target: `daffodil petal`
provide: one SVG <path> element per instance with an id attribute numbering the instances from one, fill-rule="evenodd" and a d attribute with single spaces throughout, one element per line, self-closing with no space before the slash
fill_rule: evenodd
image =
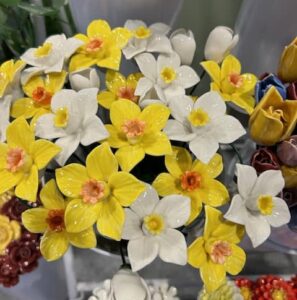
<path id="1" fill-rule="evenodd" d="M 159 195 L 164 197 L 165 196 L 172 194 L 180 194 L 181 192 L 177 187 L 178 180 L 170 174 L 168 173 L 160 173 L 154 181 L 152 185 L 157 191 Z"/>
<path id="2" fill-rule="evenodd" d="M 216 84 L 220 84 L 221 77 L 221 73 L 219 65 L 216 62 L 212 61 L 205 61 L 200 63 L 201 65 L 205 70 L 211 78 Z"/>
<path id="3" fill-rule="evenodd" d="M 107 140 L 108 144 L 113 148 L 120 148 L 124 146 L 128 146 L 129 144 L 125 135 L 121 132 L 116 129 L 115 126 L 108 124 L 104 126 L 106 127 L 106 128 L 109 133 L 109 136 Z"/>
<path id="4" fill-rule="evenodd" d="M 155 156 L 159 156 L 169 154 L 173 153 L 172 152 L 171 144 L 166 134 L 162 132 L 158 132 L 149 134 L 143 136 L 142 143 L 145 153 L 151 155 Z"/>
<path id="5" fill-rule="evenodd" d="M 222 157 L 220 154 L 216 153 L 209 162 L 208 164 L 205 164 L 198 160 L 195 160 L 192 167 L 192 170 L 197 172 L 201 174 L 206 174 L 211 178 L 215 178 L 220 175 L 223 170 L 223 162 Z"/>
<path id="6" fill-rule="evenodd" d="M 50 209 L 64 209 L 65 207 L 65 201 L 62 195 L 58 189 L 58 188 L 54 179 L 51 179 L 45 184 L 40 193 L 40 198 L 42 203 L 45 208 Z"/>
<path id="7" fill-rule="evenodd" d="M 46 223 L 46 219 L 48 215 L 48 209 L 40 207 L 36 208 L 32 208 L 27 210 L 22 213 L 22 223 L 25 227 L 28 230 L 33 233 L 44 233 L 48 226 L 48 224 Z"/>
<path id="8" fill-rule="evenodd" d="M 239 61 L 236 57 L 232 55 L 228 55 L 223 61 L 222 63 L 221 70 L 221 77 L 222 79 L 227 77 L 231 74 L 240 74 L 241 72 L 241 65 Z"/>
<path id="9" fill-rule="evenodd" d="M 199 195 L 196 191 L 195 191 L 188 193 L 188 195 L 191 199 L 191 213 L 189 218 L 186 224 L 187 225 L 193 222 L 199 215 L 202 209 L 202 201 Z"/>
<path id="10" fill-rule="evenodd" d="M 44 88 L 45 86 L 43 78 L 40 76 L 39 75 L 31 77 L 27 83 L 23 85 L 23 89 L 26 95 L 30 97 L 31 98 L 34 91 L 37 87 L 42 87 Z"/>
<path id="11" fill-rule="evenodd" d="M 99 19 L 100 20 L 95 20 L 93 21 L 88 25 L 87 32 L 88 37 L 95 37 L 100 36 L 98 37 L 104 38 L 110 35 L 111 33 L 111 29 L 109 25 L 106 21 Z"/>
<path id="12" fill-rule="evenodd" d="M 117 150 L 115 154 L 116 157 L 122 170 L 128 172 L 132 170 L 140 161 L 142 161 L 145 156 L 145 152 L 144 151 L 140 146 L 136 145 L 128 145 L 130 146 L 125 146 Z"/>
<path id="13" fill-rule="evenodd" d="M 67 233 L 68 238 L 70 243 L 76 247 L 81 248 L 92 248 L 96 247 L 97 242 L 95 233 L 92 227 L 89 228 L 79 233 Z"/>
<path id="14" fill-rule="evenodd" d="M 207 240 L 212 234 L 212 232 L 216 230 L 218 226 L 222 224 L 222 213 L 218 210 L 210 206 L 206 205 L 205 206 L 205 215 L 206 215 L 204 227 L 204 238 Z"/>
<path id="15" fill-rule="evenodd" d="M 124 47 L 125 47 L 129 40 L 132 36 L 132 32 L 129 30 L 125 28 L 124 28 L 119 27 L 112 30 L 112 34 L 115 40 L 118 47 L 122 49 Z"/>
<path id="16" fill-rule="evenodd" d="M 73 55 L 70 61 L 69 66 L 69 71 L 72 72 L 73 72 L 77 70 L 87 68 L 91 66 L 96 64 L 97 61 L 96 58 L 90 57 L 92 56 L 87 56 L 84 54 L 79 53 L 74 55 Z"/>
<path id="17" fill-rule="evenodd" d="M 203 237 L 198 237 L 188 248 L 188 263 L 195 268 L 199 268 L 206 262 L 207 258 L 206 253 L 204 247 L 204 241 Z"/>
<path id="18" fill-rule="evenodd" d="M 46 77 L 45 82 L 45 86 L 46 90 L 47 90 L 53 94 L 62 89 L 64 85 L 67 74 L 67 72 L 63 71 L 59 72 L 57 72 L 48 74 Z"/>
<path id="19" fill-rule="evenodd" d="M 100 67 L 106 68 L 114 70 L 119 70 L 119 68 L 121 60 L 121 51 L 119 48 L 115 47 L 108 49 L 110 50 L 109 55 L 107 58 L 99 60 L 99 62 L 97 59 L 97 65 Z"/>
<path id="20" fill-rule="evenodd" d="M 208 205 L 213 206 L 215 207 L 220 206 L 228 202 L 229 198 L 229 194 L 227 188 L 220 182 L 214 179 L 209 178 L 205 179 L 204 178 L 203 187 L 199 189 L 199 194 L 204 203 Z"/>
<path id="21" fill-rule="evenodd" d="M 4 143 L 0 143 L 0 169 L 4 169 L 6 168 L 7 160 L 6 162 L 7 157 L 8 145 Z"/>
<path id="22" fill-rule="evenodd" d="M 18 184 L 21 179 L 22 179 L 23 175 L 21 172 L 13 173 L 10 172 L 5 169 L 4 169 L 0 171 L 0 179 L 1 177 L 0 184 L 0 194 L 1 194 L 9 190 Z"/>
<path id="23" fill-rule="evenodd" d="M 139 80 L 139 79 L 143 77 L 142 73 L 133 73 L 131 74 L 127 77 L 126 82 L 127 86 L 135 90 L 137 86 L 137 84 Z"/>
<path id="24" fill-rule="evenodd" d="M 108 70 L 106 74 L 106 85 L 107 89 L 115 95 L 117 94 L 119 89 L 122 87 L 126 87 L 126 78 L 120 73 L 112 70 Z"/>
<path id="25" fill-rule="evenodd" d="M 13 118 L 23 117 L 26 119 L 32 118 L 35 115 L 39 108 L 34 105 L 34 101 L 32 99 L 28 98 L 21 98 L 17 100 L 12 104 L 11 111 L 10 113 Z"/>
<path id="26" fill-rule="evenodd" d="M 227 272 L 232 275 L 237 275 L 243 268 L 245 264 L 246 259 L 246 255 L 243 249 L 234 244 L 231 244 L 231 250 L 232 254 L 228 257 L 224 265 Z"/>
<path id="27" fill-rule="evenodd" d="M 114 101 L 116 101 L 117 98 L 116 95 L 111 92 L 107 91 L 101 91 L 97 97 L 97 100 L 100 105 L 107 109 L 110 109 L 111 106 Z"/>

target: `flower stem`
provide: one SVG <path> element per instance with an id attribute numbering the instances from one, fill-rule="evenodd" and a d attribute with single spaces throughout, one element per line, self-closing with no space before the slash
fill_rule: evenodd
<path id="1" fill-rule="evenodd" d="M 120 243 L 120 251 L 122 262 L 122 267 L 125 266 L 127 266 L 126 258 L 125 257 L 123 247 L 124 247 L 123 242 L 123 240 L 121 240 Z"/>
<path id="2" fill-rule="evenodd" d="M 189 94 L 192 95 L 194 94 L 192 93 L 194 93 L 196 89 L 199 85 L 204 77 L 206 73 L 206 72 L 204 69 L 200 75 L 200 80 L 197 84 L 193 86 Z"/>

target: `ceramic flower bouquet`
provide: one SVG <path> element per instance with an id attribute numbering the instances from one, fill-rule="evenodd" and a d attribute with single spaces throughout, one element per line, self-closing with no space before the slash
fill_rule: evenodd
<path id="1" fill-rule="evenodd" d="M 254 74 L 242 73 L 240 62 L 229 53 L 239 39 L 228 27 L 217 27 L 211 32 L 205 47 L 205 60 L 200 64 L 212 79 L 210 91 L 197 97 L 192 95 L 200 80 L 195 70 L 198 66 L 190 67 L 197 47 L 192 32 L 181 29 L 170 33 L 168 25 L 157 23 L 148 26 L 142 21 L 128 20 L 123 27 L 112 29 L 106 21 L 96 20 L 90 23 L 86 32 L 67 39 L 63 34 L 49 37 L 41 46 L 27 50 L 18 60 L 4 62 L 0 68 L 0 179 L 0 193 L 4 196 L 9 194 L 32 207 L 22 213 L 23 226 L 31 233 L 40 236 L 40 251 L 45 260 L 52 261 L 61 258 L 70 245 L 81 248 L 96 248 L 96 234 L 115 241 L 127 240 L 127 252 L 133 273 L 142 269 L 158 257 L 165 262 L 183 265 L 188 263 L 199 270 L 207 292 L 212 293 L 225 283 L 226 274 L 236 275 L 242 270 L 247 256 L 239 245 L 246 232 L 255 247 L 267 240 L 272 227 L 278 227 L 290 222 L 290 213 L 281 193 L 284 187 L 296 187 L 297 154 L 295 130 L 297 115 L 297 104 L 296 97 L 296 70 L 293 66 L 296 59 L 296 41 L 286 48 L 281 61 L 279 76 L 269 75 L 259 81 Z M 228 162 L 221 159 L 222 144 L 229 144 L 236 149 L 233 143 L 240 139 L 248 139 L 247 130 L 256 143 L 277 149 L 278 161 L 269 148 L 259 148 L 253 158 L 253 166 L 237 164 L 236 172 L 238 191 L 232 196 L 219 177 Z M 122 56 L 137 67 L 137 72 L 125 76 L 119 72 Z M 205 215 L 203 234 L 196 234 L 196 240 L 188 240 L 188 232 L 198 220 L 203 220 Z M 249 118 L 249 130 L 245 129 L 239 120 L 230 114 L 230 107 L 238 109 Z M 118 299 L 111 287 L 104 299 Z M 19 234 L 11 234 L 9 243 L 19 240 Z M 144 296 L 132 299 L 151 299 L 148 291 Z M 7 236 L 0 230 L 0 242 Z M 100 78 L 106 83 L 99 91 Z M 227 204 L 226 215 L 220 208 Z"/>

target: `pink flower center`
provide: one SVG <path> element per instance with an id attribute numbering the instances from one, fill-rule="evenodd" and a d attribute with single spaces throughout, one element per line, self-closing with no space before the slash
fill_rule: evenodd
<path id="1" fill-rule="evenodd" d="M 135 103 L 137 103 L 139 97 L 134 95 L 135 89 L 131 88 L 132 87 L 128 87 L 122 86 L 124 87 L 120 87 L 117 93 L 118 98 L 121 98 L 130 100 Z"/>
<path id="2" fill-rule="evenodd" d="M 243 83 L 243 78 L 240 74 L 236 73 L 231 73 L 228 77 L 230 83 L 237 88 L 241 87 Z"/>
<path id="3" fill-rule="evenodd" d="M 200 187 L 201 185 L 201 179 L 202 179 L 201 175 L 194 171 L 186 171 L 185 173 L 181 175 L 181 185 L 182 189 L 188 191 L 192 191 Z"/>
<path id="4" fill-rule="evenodd" d="M 46 219 L 46 221 L 51 231 L 60 232 L 64 230 L 65 229 L 64 218 L 64 211 L 63 209 L 59 210 L 57 209 L 53 209 L 55 210 L 50 210 Z"/>
<path id="5" fill-rule="evenodd" d="M 212 245 L 211 250 L 210 257 L 213 262 L 217 264 L 224 264 L 226 260 L 232 253 L 232 251 L 229 243 L 225 241 L 217 241 Z"/>
<path id="6" fill-rule="evenodd" d="M 134 120 L 128 120 L 123 123 L 122 128 L 123 131 L 126 135 L 128 139 L 129 139 L 141 136 L 143 135 L 146 124 L 145 121 L 140 120 L 136 119 L 132 119 Z"/>
<path id="7" fill-rule="evenodd" d="M 49 105 L 51 103 L 52 95 L 52 94 L 47 91 L 46 91 L 44 87 L 37 87 L 32 93 L 32 98 L 36 103 L 44 105 Z"/>
<path id="8" fill-rule="evenodd" d="M 86 51 L 92 53 L 92 52 L 96 52 L 101 49 L 103 44 L 103 40 L 99 38 L 92 38 L 86 46 Z"/>
<path id="9" fill-rule="evenodd" d="M 25 162 L 26 154 L 24 150 L 21 148 L 17 147 L 9 150 L 7 154 L 7 160 L 6 158 L 7 164 L 7 170 L 8 170 L 13 173 L 18 171 L 18 170 L 24 166 Z"/>
<path id="10" fill-rule="evenodd" d="M 83 201 L 86 203 L 92 204 L 96 204 L 100 199 L 104 197 L 105 187 L 105 186 L 103 182 L 100 182 L 94 179 L 90 179 L 83 184 L 81 191 L 81 196 L 83 197 Z"/>

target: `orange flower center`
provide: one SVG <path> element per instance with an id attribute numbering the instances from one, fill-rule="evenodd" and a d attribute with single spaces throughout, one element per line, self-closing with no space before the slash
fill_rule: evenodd
<path id="1" fill-rule="evenodd" d="M 240 88 L 242 86 L 243 82 L 243 78 L 240 74 L 236 73 L 231 73 L 228 77 L 229 82 L 234 86 L 237 88 Z"/>
<path id="2" fill-rule="evenodd" d="M 90 179 L 83 184 L 81 191 L 81 195 L 85 203 L 94 204 L 96 204 L 99 200 L 103 198 L 105 193 L 105 186 L 103 182 L 100 182 L 94 179 Z"/>
<path id="3" fill-rule="evenodd" d="M 192 191 L 200 187 L 201 185 L 201 179 L 202 179 L 201 175 L 194 171 L 186 171 L 185 173 L 181 175 L 181 185 L 182 189 L 188 191 Z"/>
<path id="4" fill-rule="evenodd" d="M 99 38 L 91 38 L 89 42 L 86 46 L 86 51 L 90 53 L 96 52 L 102 48 L 103 44 L 103 40 Z"/>
<path id="5" fill-rule="evenodd" d="M 136 90 L 130 87 L 126 87 L 122 86 L 124 87 L 120 87 L 117 93 L 118 98 L 121 98 L 130 100 L 135 103 L 137 103 L 139 97 L 134 94 L 135 91 Z"/>
<path id="6" fill-rule="evenodd" d="M 217 241 L 212 245 L 211 250 L 210 257 L 213 262 L 217 264 L 224 264 L 228 256 L 229 257 L 232 253 L 232 251 L 229 243 L 225 241 Z"/>
<path id="7" fill-rule="evenodd" d="M 128 139 L 132 139 L 143 135 L 146 124 L 145 121 L 140 120 L 136 119 L 132 119 L 134 120 L 127 120 L 123 123 L 122 128 L 122 130 L 126 135 Z"/>
<path id="8" fill-rule="evenodd" d="M 64 230 L 65 229 L 64 218 L 64 210 L 62 209 L 53 209 L 55 210 L 50 210 L 46 219 L 46 221 L 51 231 L 60 232 Z"/>
<path id="9" fill-rule="evenodd" d="M 7 162 L 7 170 L 8 170 L 13 173 L 18 171 L 18 170 L 24 166 L 25 162 L 26 154 L 24 150 L 22 148 L 16 147 L 17 148 L 13 148 L 8 151 L 6 160 Z"/>
<path id="10" fill-rule="evenodd" d="M 44 87 L 37 87 L 32 93 L 32 98 L 36 103 L 45 105 L 49 105 L 51 101 L 52 95 L 50 92 L 46 91 Z"/>

